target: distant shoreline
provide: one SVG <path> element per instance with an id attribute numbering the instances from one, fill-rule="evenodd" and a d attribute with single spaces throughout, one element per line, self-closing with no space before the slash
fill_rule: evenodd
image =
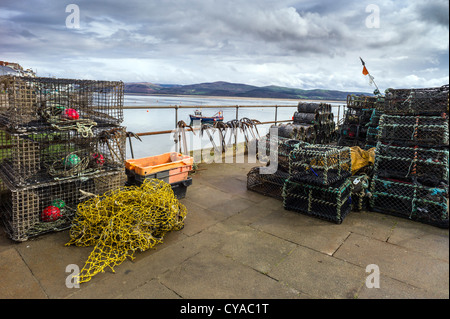
<path id="1" fill-rule="evenodd" d="M 328 100 L 306 99 L 299 99 L 277 98 L 271 98 L 249 97 L 245 97 L 223 96 L 217 96 L 195 95 L 176 95 L 160 94 L 138 93 L 123 93 L 126 95 L 131 95 L 150 96 L 159 97 L 157 96 L 166 97 L 190 97 L 202 99 L 212 99 L 216 98 L 234 100 L 265 100 L 288 101 L 297 101 L 312 102 L 333 103 L 346 103 L 346 100 Z"/>

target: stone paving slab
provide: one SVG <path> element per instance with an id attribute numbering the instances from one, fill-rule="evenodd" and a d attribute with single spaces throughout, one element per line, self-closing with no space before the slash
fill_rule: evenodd
<path id="1" fill-rule="evenodd" d="M 365 268 L 369 265 L 374 264 L 378 266 L 381 274 L 418 288 L 433 292 L 437 295 L 448 298 L 449 294 L 449 263 L 438 259 L 433 258 L 405 248 L 357 234 L 351 234 L 350 236 L 334 255 L 337 258 L 352 264 Z"/>

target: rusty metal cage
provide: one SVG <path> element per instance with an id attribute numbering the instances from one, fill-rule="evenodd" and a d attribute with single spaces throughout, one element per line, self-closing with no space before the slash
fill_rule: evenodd
<path id="1" fill-rule="evenodd" d="M 64 230 L 69 228 L 76 211 L 77 205 L 82 201 L 87 199 L 90 194 L 102 194 L 112 189 L 124 186 L 126 177 L 123 171 L 111 171 L 75 179 L 68 180 L 56 181 L 24 187 L 10 187 L 7 198 L 0 206 L 0 213 L 8 234 L 11 239 L 15 241 L 25 241 L 31 238 L 45 233 Z M 45 209 L 51 207 L 58 212 L 58 217 L 53 220 L 46 219 L 44 214 Z"/>
<path id="2" fill-rule="evenodd" d="M 0 131 L 0 176 L 12 185 L 19 186 L 31 185 L 35 183 L 45 183 L 58 179 L 77 177 L 102 171 L 123 169 L 126 158 L 126 132 L 124 127 L 93 127 L 89 135 L 75 130 L 47 130 L 22 133 L 10 133 L 6 131 Z"/>
<path id="3" fill-rule="evenodd" d="M 120 125 L 123 120 L 123 82 L 117 81 L 104 81 L 50 78 L 38 77 L 26 77 L 6 75 L 0 77 L 0 125 L 10 130 L 22 131 L 37 130 L 47 126 L 74 126 L 94 123 L 98 125 Z"/>

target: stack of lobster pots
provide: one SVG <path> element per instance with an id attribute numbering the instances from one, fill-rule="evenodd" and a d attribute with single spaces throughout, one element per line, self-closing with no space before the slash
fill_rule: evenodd
<path id="1" fill-rule="evenodd" d="M 371 185 L 371 197 L 370 202 L 371 210 L 379 212 L 398 216 L 448 229 L 448 219 L 449 139 L 448 113 L 449 109 L 449 85 L 440 87 L 417 89 L 388 89 L 386 93 L 383 114 L 380 118 L 373 179 Z"/>
<path id="2" fill-rule="evenodd" d="M 123 185 L 125 181 L 124 166 L 126 158 L 126 130 L 121 125 L 123 118 L 123 82 L 82 80 L 5 75 L 0 77 L 0 165 L 1 193 L 0 215 L 11 240 L 20 241 L 48 232 L 63 230 L 70 227 L 78 205 L 81 201 Z"/>
<path id="3" fill-rule="evenodd" d="M 342 125 L 340 125 L 339 132 L 338 146 L 357 146 L 364 148 L 366 144 L 367 135 L 371 120 L 373 117 L 373 113 L 376 108 L 377 103 L 379 103 L 379 98 L 374 96 L 354 95 L 349 95 L 347 98 L 347 110 L 344 117 L 344 121 Z"/>
<path id="4" fill-rule="evenodd" d="M 295 139 L 311 144 L 327 144 L 333 142 L 336 137 L 336 125 L 330 104 L 322 103 L 308 103 L 300 102 L 298 105 L 298 109 L 293 116 L 293 123 L 278 125 L 278 135 L 281 137 Z"/>

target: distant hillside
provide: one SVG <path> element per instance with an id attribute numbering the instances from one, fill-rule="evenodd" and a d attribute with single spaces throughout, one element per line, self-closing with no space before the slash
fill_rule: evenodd
<path id="1" fill-rule="evenodd" d="M 125 83 L 125 93 L 177 95 L 223 96 L 232 97 L 274 98 L 293 99 L 339 100 L 345 100 L 349 94 L 358 94 L 371 95 L 373 94 L 362 92 L 345 92 L 333 90 L 322 90 L 318 89 L 310 90 L 306 90 L 282 87 L 278 86 L 271 86 L 259 87 L 250 85 L 224 82 L 219 82 L 186 85 L 156 84 L 146 82 L 132 83 Z"/>

